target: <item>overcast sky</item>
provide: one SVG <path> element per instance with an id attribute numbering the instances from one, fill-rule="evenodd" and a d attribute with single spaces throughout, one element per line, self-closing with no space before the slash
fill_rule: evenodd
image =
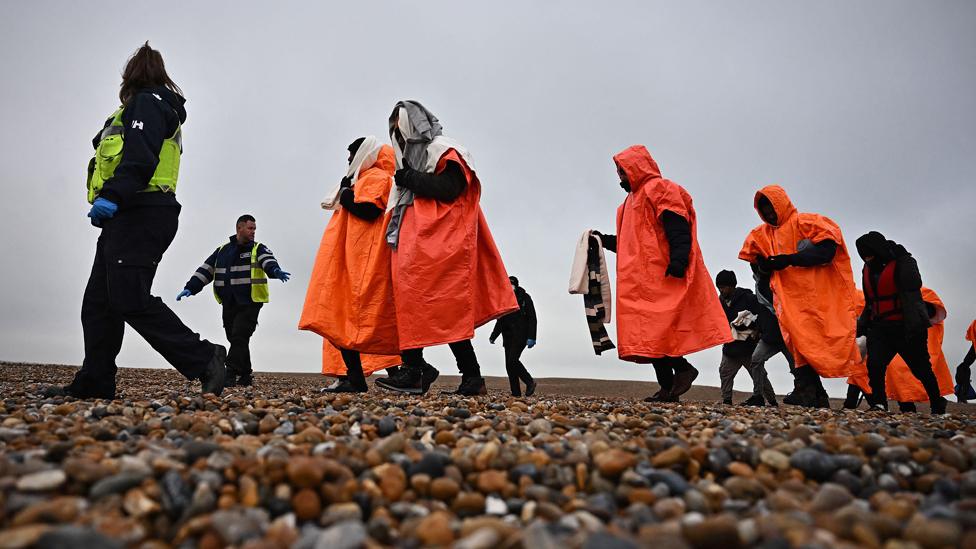
<path id="1" fill-rule="evenodd" d="M 269 245 L 293 279 L 285 285 L 275 280 L 251 345 L 255 369 L 262 371 L 319 371 L 321 338 L 296 328 L 313 259 L 329 214 L 318 208 L 321 197 L 344 173 L 349 141 L 369 133 L 386 140 L 386 119 L 397 99 L 418 99 L 440 118 L 445 132 L 470 148 L 483 186 L 482 206 L 507 267 L 534 298 L 540 319 L 538 345 L 522 357 L 533 376 L 651 380 L 653 369 L 592 353 L 581 297 L 567 294 L 569 269 L 578 235 L 587 227 L 612 232 L 615 209 L 624 198 L 610 156 L 633 143 L 645 143 L 666 176 L 690 191 L 698 213 L 700 242 L 711 276 L 726 267 L 748 282 L 748 266 L 735 258 L 747 232 L 760 222 L 751 204 L 758 187 L 782 184 L 800 210 L 825 214 L 839 223 L 851 248 L 856 237 L 873 228 L 906 245 L 918 260 L 925 283 L 940 294 L 949 309 L 945 350 L 953 370 L 968 348 L 962 333 L 976 315 L 973 296 L 976 189 L 976 3 L 966 1 L 642 2 L 203 2 L 167 4 L 144 2 L 0 2 L 0 159 L 5 268 L 0 360 L 80 364 L 84 354 L 79 309 L 99 232 L 88 224 L 84 182 L 91 138 L 116 107 L 120 73 L 129 55 L 145 40 L 163 53 L 170 74 L 186 93 L 188 110 L 178 198 L 183 205 L 179 232 L 158 270 L 153 290 L 192 328 L 214 341 L 224 342 L 218 305 L 207 292 L 176 304 L 175 297 L 197 266 L 233 231 L 235 218 L 246 211 L 257 217 L 259 240 Z M 156 368 L 167 364 L 129 328 L 119 365 Z M 504 375 L 502 348 L 487 343 L 491 325 L 478 329 L 475 344 L 486 375 Z M 689 357 L 702 372 L 699 383 L 718 385 L 718 348 Z M 768 367 L 778 392 L 791 389 L 785 363 L 778 357 Z M 447 348 L 429 352 L 429 360 L 448 375 L 457 372 Z M 736 388 L 752 387 L 743 371 Z"/>

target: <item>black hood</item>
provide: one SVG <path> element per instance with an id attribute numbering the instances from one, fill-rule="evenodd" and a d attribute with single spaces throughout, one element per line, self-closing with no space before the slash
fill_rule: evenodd
<path id="1" fill-rule="evenodd" d="M 186 99 L 175 92 L 164 86 L 157 86 L 159 87 L 145 88 L 137 93 L 146 93 L 151 94 L 160 98 L 168 104 L 175 110 L 179 117 L 181 125 L 186 119 L 186 111 L 184 106 Z"/>
<path id="2" fill-rule="evenodd" d="M 888 240 L 880 233 L 876 231 L 871 231 L 858 238 L 855 243 L 859 255 L 863 260 L 867 257 L 874 257 L 873 262 L 882 264 L 890 261 L 893 257 L 892 251 Z"/>

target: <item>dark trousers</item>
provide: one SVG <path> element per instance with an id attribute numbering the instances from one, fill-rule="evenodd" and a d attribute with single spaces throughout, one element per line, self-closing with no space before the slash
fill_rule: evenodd
<path id="1" fill-rule="evenodd" d="M 520 360 L 520 356 L 526 347 L 525 341 L 504 346 L 505 360 L 506 369 L 510 384 L 511 392 L 513 396 L 521 396 L 521 390 L 520 381 L 528 385 L 534 380 Z"/>
<path id="2" fill-rule="evenodd" d="M 670 393 L 673 388 L 674 382 L 674 374 L 679 371 L 694 367 L 683 357 L 661 357 L 659 358 L 654 358 L 650 360 L 655 370 L 658 382 L 664 394 Z"/>
<path id="3" fill-rule="evenodd" d="M 463 379 L 474 377 L 481 377 L 480 368 L 471 340 L 465 340 L 457 342 L 450 343 L 449 346 L 456 359 L 458 369 L 461 374 Z M 427 364 L 423 357 L 423 348 L 405 350 L 401 352 L 401 357 L 405 365 L 409 367 L 422 367 Z"/>
<path id="4" fill-rule="evenodd" d="M 125 323 L 134 329 L 171 365 L 189 379 L 199 378 L 214 355 L 214 345 L 189 329 L 161 299 L 150 294 L 152 283 L 162 256 L 174 238 L 177 230 L 179 207 L 143 207 L 120 211 L 113 219 L 105 220 L 97 242 L 93 266 L 83 298 L 81 316 L 84 336 L 85 358 L 71 385 L 72 391 L 85 395 L 109 397 L 115 393 L 116 358 L 121 349 Z"/>
<path id="5" fill-rule="evenodd" d="M 942 400 L 938 384 L 932 368 L 927 346 L 927 332 L 923 331 L 908 335 L 901 324 L 873 326 L 867 334 L 867 365 L 872 393 L 869 398 L 872 404 L 887 405 L 886 382 L 886 368 L 897 353 L 908 366 L 913 375 L 920 381 L 932 404 Z"/>
<path id="6" fill-rule="evenodd" d="M 227 339 L 230 345 L 226 361 L 228 375 L 233 375 L 245 378 L 251 377 L 252 369 L 249 347 L 249 341 L 256 329 L 258 322 L 258 316 L 263 303 L 245 303 L 241 304 L 224 301 L 222 305 L 222 319 Z"/>

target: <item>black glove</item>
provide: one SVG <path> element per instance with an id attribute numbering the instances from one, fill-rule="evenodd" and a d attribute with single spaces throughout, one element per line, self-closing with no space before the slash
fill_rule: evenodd
<path id="1" fill-rule="evenodd" d="M 758 267 L 760 273 L 765 274 L 769 274 L 773 272 L 772 266 L 769 258 L 761 256 L 758 256 L 755 261 L 755 263 Z"/>
<path id="2" fill-rule="evenodd" d="M 352 180 L 350 176 L 346 176 L 341 179 L 340 186 L 340 188 L 350 188 L 352 185 Z"/>
<path id="3" fill-rule="evenodd" d="M 970 383 L 971 377 L 971 367 L 967 365 L 961 364 L 957 367 L 955 377 L 956 384 L 966 386 Z"/>
<path id="4" fill-rule="evenodd" d="M 775 271 L 782 270 L 792 265 L 792 259 L 790 255 L 774 255 L 767 259 L 771 271 Z"/>
<path id="5" fill-rule="evenodd" d="M 417 172 L 411 168 L 405 167 L 396 171 L 394 177 L 396 185 L 409 190 L 413 190 L 413 179 Z"/>
<path id="6" fill-rule="evenodd" d="M 687 269 L 687 265 L 682 264 L 675 262 L 671 262 L 668 266 L 665 273 L 667 277 L 668 276 L 676 278 L 684 278 Z"/>

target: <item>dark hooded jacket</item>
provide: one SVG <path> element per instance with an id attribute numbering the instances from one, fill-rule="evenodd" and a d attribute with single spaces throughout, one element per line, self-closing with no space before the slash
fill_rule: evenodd
<path id="1" fill-rule="evenodd" d="M 889 326 L 904 325 L 905 330 L 910 332 L 925 331 L 930 325 L 929 314 L 921 293 L 922 282 L 916 261 L 903 246 L 893 241 L 885 239 L 880 233 L 872 232 L 863 236 L 856 241 L 856 246 L 861 257 L 874 257 L 872 261 L 865 263 L 862 272 L 862 283 L 876 285 L 885 267 L 892 261 L 896 262 L 894 277 L 902 310 L 903 320 L 895 320 L 874 318 L 871 298 L 865 291 L 865 305 L 858 322 L 859 333 L 867 333 L 873 326 Z"/>
<path id="2" fill-rule="evenodd" d="M 493 340 L 502 334 L 504 347 L 524 347 L 529 339 L 536 339 L 537 325 L 537 317 L 533 302 L 530 296 L 522 287 L 518 286 L 514 290 L 519 309 L 502 317 L 497 320 L 490 337 Z"/>
<path id="3" fill-rule="evenodd" d="M 117 204 L 121 210 L 139 206 L 179 206 L 174 193 L 152 192 L 139 192 L 147 187 L 159 162 L 159 154 L 164 140 L 174 135 L 178 127 L 186 120 L 185 98 L 164 87 L 141 89 L 129 101 L 122 114 L 123 132 L 122 157 L 111 178 L 105 182 L 99 196 Z M 102 130 L 93 139 L 93 146 L 97 148 Z M 102 128 L 111 123 L 110 117 Z"/>
<path id="4" fill-rule="evenodd" d="M 761 306 L 758 301 L 755 295 L 751 290 L 745 288 L 735 287 L 731 298 L 728 302 L 720 296 L 720 300 L 727 318 L 730 322 L 736 318 L 741 311 L 747 310 L 754 314 L 759 315 Z M 734 358 L 739 358 L 751 355 L 756 346 L 756 339 L 738 340 L 724 344 L 722 350 L 724 355 Z M 759 328 L 757 320 L 757 328 Z"/>

